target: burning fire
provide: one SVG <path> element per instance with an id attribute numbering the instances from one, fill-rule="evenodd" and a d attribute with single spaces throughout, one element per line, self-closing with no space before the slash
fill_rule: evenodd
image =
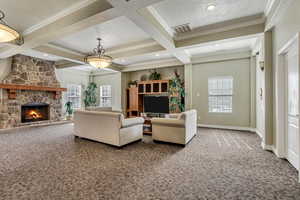
<path id="1" fill-rule="evenodd" d="M 43 116 L 41 114 L 33 110 L 31 110 L 31 112 L 30 110 L 28 114 L 31 118 L 36 119 L 40 118 Z"/>

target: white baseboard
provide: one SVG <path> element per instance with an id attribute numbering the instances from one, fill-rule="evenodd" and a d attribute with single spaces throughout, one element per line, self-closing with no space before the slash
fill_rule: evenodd
<path id="1" fill-rule="evenodd" d="M 256 129 L 255 129 L 254 133 L 255 131 L 257 135 L 262 139 L 263 137 L 262 138 L 263 134 L 261 132 Z"/>
<path id="2" fill-rule="evenodd" d="M 275 149 L 273 145 L 266 145 L 262 140 L 261 145 L 264 150 L 265 150 L 274 152 L 276 155 L 275 150 Z"/>
<path id="3" fill-rule="evenodd" d="M 198 127 L 206 128 L 210 128 L 221 129 L 232 130 L 245 131 L 256 132 L 256 129 L 255 128 L 247 127 L 230 126 L 225 126 L 215 125 L 199 124 L 198 123 Z"/>

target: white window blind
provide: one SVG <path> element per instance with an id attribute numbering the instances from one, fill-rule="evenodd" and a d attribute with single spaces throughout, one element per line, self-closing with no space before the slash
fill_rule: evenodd
<path id="1" fill-rule="evenodd" d="M 208 93 L 209 112 L 216 113 L 231 113 L 232 111 L 232 107 L 233 87 L 233 77 L 214 77 L 208 79 Z"/>
<path id="2" fill-rule="evenodd" d="M 73 102 L 72 103 L 72 105 L 74 109 L 77 109 L 81 108 L 81 85 L 71 84 L 70 83 L 67 87 L 67 101 Z"/>
<path id="3" fill-rule="evenodd" d="M 103 85 L 101 86 L 100 87 L 100 107 L 111 107 L 112 105 L 112 90 L 111 85 Z"/>

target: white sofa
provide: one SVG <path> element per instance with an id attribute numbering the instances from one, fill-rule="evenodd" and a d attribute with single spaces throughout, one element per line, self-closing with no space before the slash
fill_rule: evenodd
<path id="1" fill-rule="evenodd" d="M 151 119 L 152 127 L 152 137 L 154 141 L 158 141 L 167 142 L 185 145 L 196 135 L 197 131 L 197 111 L 195 110 L 191 110 L 178 114 L 173 114 L 169 115 L 169 118 L 155 118 Z"/>
<path id="2" fill-rule="evenodd" d="M 121 113 L 123 111 L 119 110 L 113 110 L 113 108 L 111 107 L 86 107 L 85 110 L 90 111 L 106 112 L 117 112 Z"/>
<path id="3" fill-rule="evenodd" d="M 124 115 L 121 113 L 109 112 L 89 111 L 85 111 L 77 110 L 74 114 L 74 135 L 83 138 L 85 138 L 104 143 L 120 147 L 135 141 L 141 140 L 143 136 L 143 128 L 144 118 L 134 118 L 124 119 Z"/>

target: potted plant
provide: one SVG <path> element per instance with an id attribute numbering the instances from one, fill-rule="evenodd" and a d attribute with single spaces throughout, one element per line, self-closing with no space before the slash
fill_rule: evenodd
<path id="1" fill-rule="evenodd" d="M 159 73 L 155 70 L 154 71 L 150 71 L 151 73 L 149 77 L 149 80 L 161 80 L 161 74 Z"/>
<path id="2" fill-rule="evenodd" d="M 67 116 L 66 117 L 67 120 L 72 120 L 73 110 L 74 112 L 73 107 L 73 103 L 71 101 L 67 101 L 65 104 Z"/>
<path id="3" fill-rule="evenodd" d="M 185 108 L 184 100 L 185 94 L 184 82 L 180 77 L 180 76 L 176 70 L 174 71 L 175 77 L 170 80 L 169 84 L 170 102 L 170 109 L 173 113 L 180 112 L 184 112 Z"/>
<path id="4" fill-rule="evenodd" d="M 128 84 L 130 88 L 137 87 L 138 80 L 137 82 L 137 80 L 133 80 L 128 83 Z"/>

